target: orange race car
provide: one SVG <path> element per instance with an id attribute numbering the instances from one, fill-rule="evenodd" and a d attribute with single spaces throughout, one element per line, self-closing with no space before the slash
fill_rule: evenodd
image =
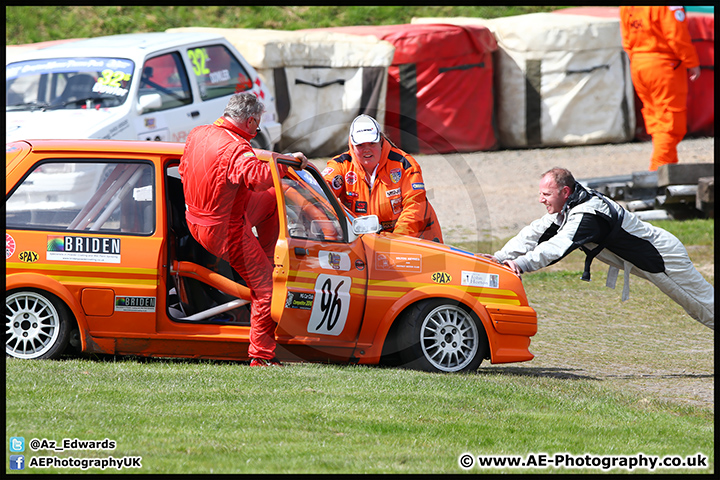
<path id="1" fill-rule="evenodd" d="M 227 263 L 209 254 L 189 234 L 184 216 L 184 201 L 178 166 L 184 144 L 134 141 L 86 140 L 17 141 L 6 145 L 6 356 L 28 359 L 56 358 L 70 346 L 81 352 L 128 355 L 248 360 L 249 290 Z M 272 168 L 280 221 L 280 235 L 276 246 L 272 316 L 277 323 L 278 359 L 368 364 L 387 363 L 432 371 L 455 372 L 476 369 L 485 358 L 496 364 L 532 360 L 528 347 L 537 329 L 536 313 L 529 305 L 520 279 L 507 268 L 454 247 L 392 234 L 380 234 L 377 216 L 354 218 L 335 198 L 313 165 L 302 171 L 292 170 L 281 179 L 276 168 Z M 257 150 L 259 158 L 271 163 L 297 164 L 293 157 Z"/>

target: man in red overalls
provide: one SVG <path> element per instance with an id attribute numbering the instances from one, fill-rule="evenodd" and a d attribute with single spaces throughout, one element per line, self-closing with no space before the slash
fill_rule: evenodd
<path id="1" fill-rule="evenodd" d="M 279 228 L 276 199 L 269 165 L 256 157 L 249 141 L 256 136 L 264 106 L 253 93 L 245 92 L 232 96 L 222 116 L 212 124 L 196 127 L 189 133 L 179 168 L 182 179 L 186 205 L 186 217 L 191 234 L 209 252 L 228 261 L 247 283 L 251 291 L 251 324 L 249 354 L 252 366 L 280 365 L 275 356 L 274 322 L 271 317 L 272 276 L 274 248 L 277 241 Z M 303 169 L 307 166 L 307 158 L 300 152 L 293 154 L 300 162 Z M 257 239 L 252 231 L 254 225 L 258 233 Z M 283 175 L 287 167 L 279 166 Z"/>
<path id="2" fill-rule="evenodd" d="M 643 105 L 642 113 L 647 131 L 653 138 L 653 154 L 649 170 L 653 171 L 663 164 L 678 163 L 676 147 L 687 132 L 687 110 L 688 78 L 693 82 L 700 76 L 699 59 L 689 33 L 684 9 L 680 6 L 620 6 L 620 22 L 623 46 L 630 59 L 632 82 Z"/>

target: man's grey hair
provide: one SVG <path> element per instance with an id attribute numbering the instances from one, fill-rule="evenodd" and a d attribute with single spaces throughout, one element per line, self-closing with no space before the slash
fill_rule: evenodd
<path id="1" fill-rule="evenodd" d="M 243 92 L 233 95 L 230 99 L 224 111 L 224 116 L 241 123 L 246 121 L 250 118 L 253 117 L 259 120 L 265 109 L 263 104 L 254 93 L 248 92 Z"/>
<path id="2" fill-rule="evenodd" d="M 571 192 L 575 190 L 576 181 L 570 171 L 564 168 L 560 167 L 555 167 L 542 174 L 541 178 L 545 178 L 546 176 L 550 176 L 555 182 L 558 187 L 558 190 L 562 190 L 565 186 L 569 187 Z"/>

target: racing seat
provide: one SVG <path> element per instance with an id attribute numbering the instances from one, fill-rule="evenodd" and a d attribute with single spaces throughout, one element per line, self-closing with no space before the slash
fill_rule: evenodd
<path id="1" fill-rule="evenodd" d="M 211 270 L 245 287 L 246 283 L 228 262 L 213 255 L 197 242 L 190 232 L 185 219 L 184 207 L 185 203 L 181 179 L 167 176 L 168 196 L 168 207 L 170 238 L 168 242 L 170 257 L 170 265 L 175 260 L 179 262 L 189 262 Z M 177 303 L 184 316 L 192 316 L 237 299 L 237 297 L 227 294 L 197 279 L 178 275 L 173 278 L 177 297 L 168 302 L 169 306 Z M 249 325 L 250 305 L 245 305 L 235 309 L 230 313 L 207 320 L 214 323 L 218 322 Z"/>
<path id="2" fill-rule="evenodd" d="M 90 98 L 100 98 L 100 96 L 97 92 L 93 92 L 92 89 L 96 82 L 96 79 L 92 76 L 88 74 L 76 74 L 68 79 L 65 87 L 61 95 L 52 100 L 51 106 L 59 106 L 74 101 Z"/>

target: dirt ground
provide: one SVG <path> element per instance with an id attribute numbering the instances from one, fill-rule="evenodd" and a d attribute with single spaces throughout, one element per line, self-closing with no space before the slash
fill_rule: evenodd
<path id="1" fill-rule="evenodd" d="M 545 213 L 545 209 L 537 200 L 538 185 L 541 174 L 555 166 L 565 167 L 572 171 L 577 180 L 632 174 L 637 171 L 647 171 L 653 147 L 650 142 L 575 147 L 502 151 L 436 155 L 415 155 L 421 165 L 431 201 L 438 214 L 447 244 L 464 240 L 475 240 L 477 236 L 489 235 L 501 239 L 514 235 L 524 226 Z M 684 140 L 678 147 L 680 163 L 714 163 L 714 138 Z"/>
<path id="2" fill-rule="evenodd" d="M 503 240 L 514 235 L 524 226 L 545 213 L 545 209 L 537 200 L 538 183 L 542 173 L 555 166 L 569 168 L 578 180 L 624 175 L 647 170 L 652 152 L 651 142 L 553 148 L 464 153 L 460 154 L 413 155 L 422 167 L 428 195 L 441 223 L 445 243 L 494 239 Z M 680 163 L 714 163 L 714 138 L 686 139 L 678 147 Z M 322 170 L 328 158 L 310 160 Z"/>
<path id="3" fill-rule="evenodd" d="M 442 226 L 445 243 L 492 240 L 492 250 L 500 248 L 503 241 L 517 233 L 521 228 L 545 213 L 545 209 L 537 200 L 538 185 L 541 174 L 556 165 L 570 169 L 578 180 L 624 175 L 647 170 L 652 150 L 650 141 L 624 144 L 433 155 L 415 155 L 422 168 L 428 194 Z M 568 378 L 591 378 L 612 383 L 616 388 L 637 391 L 651 399 L 698 406 L 714 411 L 714 333 L 690 319 L 681 312 L 681 321 L 688 325 L 688 338 L 675 338 L 673 346 L 664 338 L 639 349 L 640 354 L 661 355 L 665 352 L 688 349 L 693 351 L 684 357 L 676 357 L 660 370 L 649 367 L 638 358 L 637 365 L 611 361 L 583 361 L 570 356 L 551 338 L 550 327 L 561 319 L 544 318 L 534 339 L 536 359 L 526 364 L 488 367 L 492 369 L 501 368 L 513 373 Z M 714 138 L 685 139 L 678 147 L 680 163 L 714 163 Z M 709 265 L 696 265 L 702 273 L 711 278 L 714 274 L 714 254 Z M 650 289 L 646 295 L 650 302 L 667 301 L 663 294 Z M 327 159 L 317 159 L 312 162 L 323 169 Z M 698 360 L 683 365 L 683 360 L 698 355 Z M 620 304 L 620 298 L 611 297 L 614 306 Z M 598 348 L 593 344 L 586 346 L 590 350 Z M 655 347 L 657 352 L 642 352 Z M 702 339 L 696 344 L 692 339 Z"/>

